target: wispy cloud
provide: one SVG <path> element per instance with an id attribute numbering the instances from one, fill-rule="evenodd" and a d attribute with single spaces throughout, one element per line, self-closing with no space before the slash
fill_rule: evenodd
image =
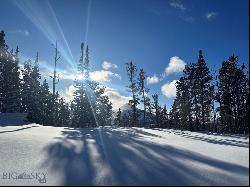
<path id="1" fill-rule="evenodd" d="M 174 0 L 170 2 L 169 5 L 174 8 L 177 9 L 181 10 L 182 11 L 186 10 L 186 8 L 180 0 Z"/>
<path id="2" fill-rule="evenodd" d="M 177 96 L 176 95 L 176 85 L 175 85 L 177 81 L 178 80 L 173 80 L 172 82 L 168 82 L 164 84 L 161 88 L 162 94 L 169 98 Z"/>
<path id="3" fill-rule="evenodd" d="M 194 16 L 190 14 L 190 10 L 188 10 L 188 8 L 184 6 L 184 5 L 181 0 L 173 0 L 171 1 L 170 1 L 169 5 L 173 8 L 179 11 L 178 14 L 179 18 L 184 21 L 188 23 L 193 23 L 195 20 Z"/>
<path id="4" fill-rule="evenodd" d="M 104 61 L 102 65 L 102 68 L 105 70 L 113 69 L 117 69 L 119 67 L 115 64 L 113 64 L 110 62 Z"/>
<path id="5" fill-rule="evenodd" d="M 170 75 L 170 74 L 182 72 L 185 67 L 186 63 L 185 64 L 184 60 L 180 59 L 178 56 L 175 56 L 171 57 L 168 65 L 165 69 L 165 75 Z"/>
<path id="6" fill-rule="evenodd" d="M 209 21 L 211 21 L 215 19 L 218 14 L 219 13 L 213 12 L 209 12 L 205 14 L 206 19 Z"/>
<path id="7" fill-rule="evenodd" d="M 159 82 L 160 81 L 158 77 L 155 75 L 153 76 L 149 77 L 151 76 L 147 77 L 146 82 L 147 80 L 147 84 L 155 84 Z"/>
<path id="8" fill-rule="evenodd" d="M 27 30 L 9 30 L 11 31 L 7 31 L 7 33 L 12 34 L 17 34 L 21 35 L 26 36 L 26 37 L 30 35 L 30 32 Z"/>

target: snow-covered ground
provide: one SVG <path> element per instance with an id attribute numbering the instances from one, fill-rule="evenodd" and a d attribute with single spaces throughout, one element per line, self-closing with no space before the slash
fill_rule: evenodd
<path id="1" fill-rule="evenodd" d="M 110 127 L 87 129 L 77 129 L 62 127 L 47 127 L 35 124 L 31 124 L 18 126 L 1 126 L 0 122 L 0 185 L 249 185 L 249 138 L 242 136 L 226 136 L 165 129 L 121 128 Z M 47 180 L 39 180 L 39 178 Z"/>

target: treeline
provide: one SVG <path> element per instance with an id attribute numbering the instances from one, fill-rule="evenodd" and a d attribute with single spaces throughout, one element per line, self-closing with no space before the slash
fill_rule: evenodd
<path id="1" fill-rule="evenodd" d="M 85 50 L 83 42 L 81 45 L 81 54 L 78 66 L 79 79 L 75 80 L 75 89 L 73 101 L 68 103 L 56 92 L 55 94 L 51 93 L 46 79 L 42 81 L 39 71 L 39 58 L 37 53 L 35 61 L 26 60 L 22 68 L 19 66 L 19 48 L 17 47 L 15 51 L 9 49 L 5 41 L 5 34 L 3 30 L 0 33 L 0 112 L 4 113 L 11 112 L 22 112 L 27 113 L 27 117 L 30 122 L 38 123 L 43 125 L 60 126 L 83 127 L 94 127 L 98 126 L 111 125 L 112 113 L 112 104 L 107 96 L 104 95 L 105 87 L 100 86 L 97 82 L 92 81 L 89 77 L 89 50 L 87 45 Z"/>
<path id="2" fill-rule="evenodd" d="M 145 73 L 143 69 L 138 72 L 136 65 L 132 62 L 126 64 L 129 83 L 128 87 L 133 98 L 129 101 L 130 110 L 124 112 L 119 109 L 115 118 L 115 124 L 120 126 L 150 127 L 169 128 L 194 131 L 204 131 L 226 133 L 249 133 L 249 84 L 248 73 L 244 64 L 239 66 L 238 61 L 238 57 L 234 55 L 230 56 L 228 60 L 224 61 L 219 71 L 218 75 L 212 75 L 206 63 L 201 50 L 199 50 L 198 59 L 196 63 L 191 63 L 186 65 L 183 71 L 183 75 L 176 83 L 176 97 L 170 111 L 167 112 L 166 105 L 160 107 L 158 94 L 155 94 L 150 97 L 148 88 L 145 88 Z M 141 103 L 142 109 L 137 108 Z"/>
<path id="3" fill-rule="evenodd" d="M 128 78 L 128 83 L 127 87 L 133 98 L 128 102 L 130 109 L 123 111 L 119 108 L 113 122 L 113 117 L 112 104 L 104 93 L 106 88 L 89 78 L 90 71 L 89 64 L 89 48 L 82 43 L 80 50 L 80 58 L 78 64 L 78 78 L 74 83 L 75 88 L 73 100 L 68 104 L 57 92 L 51 93 L 46 79 L 42 81 L 39 71 L 39 58 L 37 53 L 35 61 L 26 60 L 21 68 L 19 64 L 19 48 L 17 47 L 15 51 L 9 49 L 5 41 L 5 35 L 3 31 L 0 32 L 0 112 L 27 112 L 29 121 L 44 125 L 59 126 L 82 127 L 93 127 L 109 125 L 116 125 L 124 127 L 172 128 L 175 129 L 195 131 L 205 131 L 225 133 L 249 133 L 249 82 L 248 73 L 244 64 L 239 65 L 237 56 L 233 55 L 223 62 L 218 73 L 212 74 L 206 63 L 201 50 L 199 52 L 197 62 L 186 64 L 182 77 L 176 82 L 176 97 L 170 110 L 167 111 L 166 105 L 161 106 L 159 102 L 159 94 L 150 95 L 149 90 L 146 86 L 146 72 L 142 69 L 138 69 L 135 63 L 131 62 L 125 64 Z"/>

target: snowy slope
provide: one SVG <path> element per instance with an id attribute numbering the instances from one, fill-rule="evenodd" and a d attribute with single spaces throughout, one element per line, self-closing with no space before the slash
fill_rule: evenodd
<path id="1" fill-rule="evenodd" d="M 7 173 L 16 172 L 12 176 L 25 172 L 26 174 L 35 173 L 40 173 L 40 177 L 46 174 L 46 181 L 45 185 L 249 185 L 249 180 L 248 176 L 249 172 L 249 138 L 241 136 L 230 136 L 212 135 L 185 131 L 185 132 L 173 130 L 132 128 L 114 128 L 110 127 L 90 129 L 75 129 L 60 127 L 46 127 L 35 124 L 20 126 L 0 126 L 0 185 L 44 185 L 35 179 L 6 179 L 6 172 Z M 2 173 L 5 173 L 4 179 Z"/>

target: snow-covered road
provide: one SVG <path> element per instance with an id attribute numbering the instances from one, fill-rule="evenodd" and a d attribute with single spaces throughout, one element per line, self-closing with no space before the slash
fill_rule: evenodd
<path id="1" fill-rule="evenodd" d="M 60 127 L 46 127 L 35 124 L 29 124 L 20 126 L 0 126 L 0 185 L 249 185 L 249 138 L 240 136 L 226 136 L 214 135 L 184 131 L 180 131 L 165 129 L 121 128 L 114 128 L 110 127 L 90 129 L 76 129 Z"/>

